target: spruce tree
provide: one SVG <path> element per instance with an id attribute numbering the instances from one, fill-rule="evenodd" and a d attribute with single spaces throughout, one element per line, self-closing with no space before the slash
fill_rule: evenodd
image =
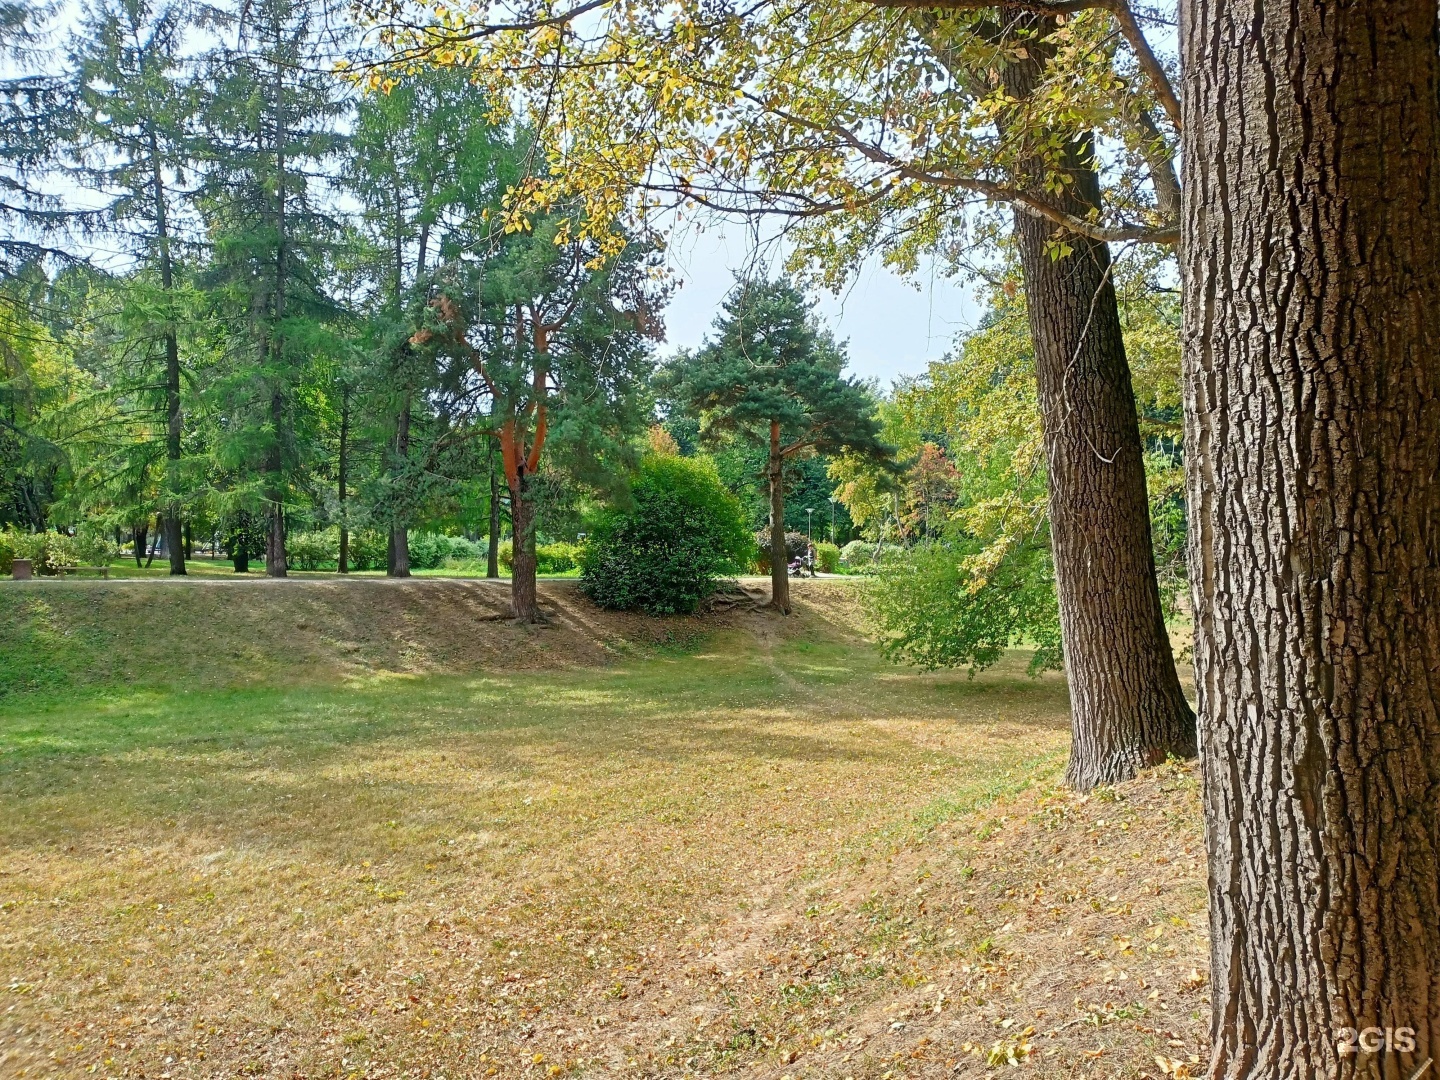
<path id="1" fill-rule="evenodd" d="M 217 385 L 227 404 L 221 456 L 244 480 L 235 497 L 263 509 L 267 524 L 266 573 L 286 577 L 286 509 L 300 496 L 315 418 L 307 413 L 314 399 L 305 393 L 315 376 L 311 363 L 339 312 L 326 287 L 325 265 L 339 233 L 320 196 L 344 141 L 340 124 L 349 107 L 331 67 L 340 44 L 330 10 L 312 0 L 257 0 L 237 12 L 234 41 L 213 55 L 206 123 L 208 152 L 205 212 L 216 249 L 206 279 L 214 313 L 226 329 L 226 368 Z"/>
<path id="2" fill-rule="evenodd" d="M 70 40 L 71 99 L 76 103 L 65 151 L 67 172 L 92 195 L 100 195 L 104 234 L 136 256 L 136 265 L 113 285 L 124 311 L 117 324 L 131 340 L 121 352 L 132 358 L 131 369 L 108 387 L 120 402 L 147 402 L 161 414 L 165 465 L 162 486 L 162 527 L 172 576 L 186 573 L 181 515 L 186 485 L 182 472 L 182 367 L 180 330 L 184 312 L 175 252 L 187 219 L 190 193 L 185 186 L 196 170 L 191 129 L 198 98 L 183 55 L 183 36 L 194 12 L 183 2 L 157 7 L 144 0 L 95 0 L 85 7 Z M 131 450 L 145 456 L 148 448 L 135 445 Z"/>

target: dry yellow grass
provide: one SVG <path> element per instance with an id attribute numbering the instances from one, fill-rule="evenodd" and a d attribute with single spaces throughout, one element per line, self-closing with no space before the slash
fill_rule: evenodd
<path id="1" fill-rule="evenodd" d="M 1022 657 L 976 679 L 885 667 L 833 612 L 846 609 L 837 587 L 811 589 L 800 620 L 754 615 L 636 627 L 552 589 L 564 619 L 525 641 L 528 671 L 485 669 L 494 649 L 470 648 L 469 675 L 446 675 L 375 645 L 367 665 L 322 640 L 285 669 L 276 641 L 258 643 L 271 687 L 218 678 L 215 664 L 194 660 L 181 680 L 133 663 L 118 683 L 75 661 L 83 687 L 13 695 L 0 706 L 0 1076 L 291 1077 L 694 1075 L 857 1077 L 989 1074 L 993 1050 L 1033 1076 L 1159 1076 L 1156 1054 L 1183 1071 L 1198 1045 L 1204 990 L 1189 974 L 1203 955 L 1195 782 L 1184 769 L 1167 769 L 1105 799 L 1079 800 L 1052 789 L 1067 741 L 1063 684 L 1024 678 Z M 68 607 L 50 583 L 0 601 L 30 605 L 9 621 L 13 641 L 47 618 L 71 641 L 126 628 L 97 585 Z M 198 587 L 186 610 L 216 638 L 256 600 L 216 585 Z M 435 624 L 411 633 L 411 657 L 454 629 Z M 465 632 L 513 633 L 495 622 Z"/>

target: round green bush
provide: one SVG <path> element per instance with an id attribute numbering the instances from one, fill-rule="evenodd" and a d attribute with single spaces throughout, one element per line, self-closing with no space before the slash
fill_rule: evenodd
<path id="1" fill-rule="evenodd" d="M 385 569 L 386 565 L 388 537 L 385 533 L 377 530 L 365 529 L 352 532 L 349 539 L 348 556 L 349 569 L 355 571 Z"/>
<path id="2" fill-rule="evenodd" d="M 337 526 L 326 530 L 296 533 L 287 537 L 286 546 L 287 561 L 292 568 L 304 571 L 314 571 L 330 567 L 338 562 L 339 532 Z"/>
<path id="3" fill-rule="evenodd" d="M 852 540 L 843 547 L 839 554 L 839 563 L 848 570 L 857 571 L 869 569 L 875 558 L 876 544 L 861 540 Z"/>
<path id="4" fill-rule="evenodd" d="M 755 553 L 740 501 L 725 487 L 709 460 L 658 455 L 645 458 L 632 488 L 634 507 L 605 514 L 581 556 L 582 589 L 597 603 L 613 610 L 639 610 L 654 615 L 692 613 L 715 589 L 723 575 L 743 570 Z"/>
<path id="5" fill-rule="evenodd" d="M 840 550 L 834 543 L 822 542 L 816 545 L 816 561 L 818 571 L 826 573 L 838 573 L 840 564 Z"/>

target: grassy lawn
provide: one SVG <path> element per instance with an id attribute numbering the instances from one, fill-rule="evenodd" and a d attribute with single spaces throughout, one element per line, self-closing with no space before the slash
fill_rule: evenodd
<path id="1" fill-rule="evenodd" d="M 73 663 L 56 678 L 0 696 L 0 1076 L 296 1076 L 795 1075 L 949 1075 L 958 1059 L 986 1072 L 985 1057 L 908 1035 L 887 1009 L 923 996 L 923 1015 L 972 1020 L 993 1037 L 983 967 L 1003 974 L 995 914 L 961 888 L 980 862 L 965 850 L 994 801 L 1052 781 L 1067 746 L 1065 690 L 1059 678 L 1026 679 L 1020 655 L 978 679 L 886 667 L 868 644 L 818 619 L 755 616 L 622 649 L 600 664 L 441 672 L 330 665 L 325 655 L 297 653 L 282 679 L 283 652 L 236 660 L 232 679 L 193 659 L 167 666 L 162 648 L 125 669 Z M 37 644 L 36 624 L 79 650 L 124 650 L 133 634 L 165 635 L 146 619 L 163 608 L 103 599 L 99 583 L 1 592 L 0 666 Z M 939 978 L 971 979 L 971 961 L 981 989 L 936 991 Z M 194 584 L 190 598 L 239 595 Z M 286 608 L 277 635 L 296 622 Z"/>

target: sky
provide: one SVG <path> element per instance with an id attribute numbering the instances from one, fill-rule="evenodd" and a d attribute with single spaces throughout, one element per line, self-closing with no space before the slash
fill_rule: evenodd
<path id="1" fill-rule="evenodd" d="M 970 287 L 926 266 L 913 279 L 904 279 L 875 259 L 862 266 L 840 293 L 816 292 L 817 314 L 839 341 L 848 343 L 849 373 L 888 388 L 898 376 L 922 374 L 929 361 L 941 358 L 951 347 L 957 334 L 974 328 L 981 314 Z M 666 315 L 667 339 L 661 348 L 662 355 L 701 345 L 738 273 L 755 272 L 758 257 L 767 261 L 770 272 L 777 272 L 784 249 L 773 228 L 734 219 L 707 218 L 670 223 L 667 251 L 674 289 Z M 73 0 L 61 0 L 57 22 L 62 37 L 73 26 L 78 10 Z"/>
<path id="2" fill-rule="evenodd" d="M 981 315 L 971 288 L 928 267 L 914 280 L 904 279 L 875 260 L 864 265 L 841 294 L 816 293 L 817 313 L 839 341 L 848 341 L 849 373 L 889 386 L 897 376 L 921 374 L 929 361 L 941 358 L 950 348 L 957 333 L 973 329 Z M 666 313 L 667 339 L 662 352 L 698 346 L 709 332 L 724 297 L 733 285 L 735 273 L 754 268 L 757 251 L 773 263 L 778 257 L 777 244 L 760 242 L 751 226 L 735 221 L 707 221 L 702 232 L 690 225 L 672 230 L 667 253 L 676 288 Z"/>

